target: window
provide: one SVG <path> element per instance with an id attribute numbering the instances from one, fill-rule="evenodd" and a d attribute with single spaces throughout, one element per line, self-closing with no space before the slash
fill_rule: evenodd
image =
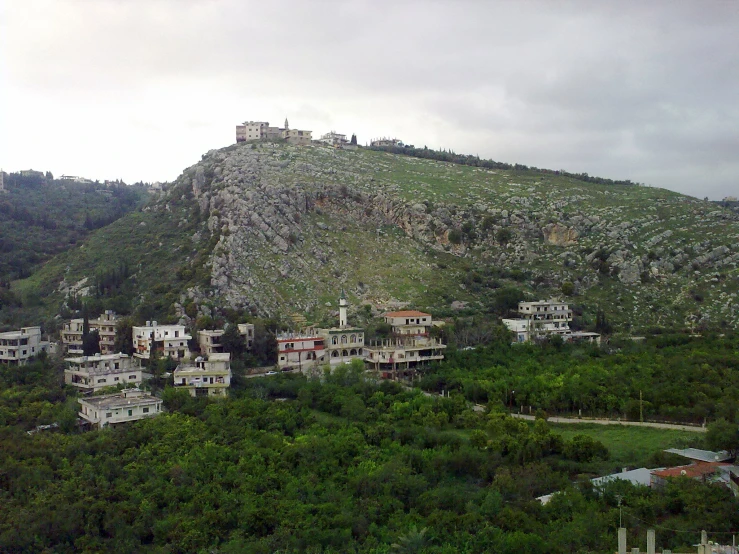
<path id="1" fill-rule="evenodd" d="M 106 379 L 104 378 L 100 379 L 99 378 L 97 382 L 100 383 L 105 383 L 106 381 Z"/>
<path id="2" fill-rule="evenodd" d="M 149 409 L 148 407 L 144 407 L 143 409 L 143 413 L 149 413 Z"/>
<path id="3" fill-rule="evenodd" d="M 128 410 L 128 416 L 132 416 L 132 414 L 133 410 Z"/>
<path id="4" fill-rule="evenodd" d="M 111 412 L 107 412 L 109 413 L 106 413 L 106 418 L 110 418 L 112 417 L 112 413 Z"/>
<path id="5" fill-rule="evenodd" d="M 114 380 L 115 381 L 119 381 L 120 380 L 119 377 L 115 377 Z"/>
<path id="6" fill-rule="evenodd" d="M 114 365 L 115 370 L 116 369 L 119 369 L 119 364 L 117 361 Z"/>

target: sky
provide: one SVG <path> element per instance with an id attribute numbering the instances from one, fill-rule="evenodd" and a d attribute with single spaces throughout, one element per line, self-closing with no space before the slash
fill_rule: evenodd
<path id="1" fill-rule="evenodd" d="M 208 151 L 235 142 L 235 125 L 248 119 L 312 130 L 314 138 L 328 131 L 357 134 L 360 145 L 380 136 L 396 137 L 412 145 L 446 149 L 500 161 L 622 179 L 712 199 L 739 195 L 739 1 L 692 1 L 440 0 L 303 1 L 293 0 L 6 0 L 0 2 L 0 165 L 6 172 L 29 168 L 102 180 L 171 181 Z"/>

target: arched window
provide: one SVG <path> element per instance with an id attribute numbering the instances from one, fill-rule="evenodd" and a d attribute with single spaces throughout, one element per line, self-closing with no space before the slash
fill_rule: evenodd
<path id="1" fill-rule="evenodd" d="M 341 344 L 346 344 L 347 342 L 347 337 L 346 335 L 342 335 L 341 338 Z"/>
<path id="2" fill-rule="evenodd" d="M 331 357 L 336 358 L 334 357 L 338 357 L 338 350 L 337 352 L 336 350 L 331 352 Z"/>
<path id="3" fill-rule="evenodd" d="M 356 356 L 357 354 L 357 350 L 355 349 L 351 349 L 350 354 L 352 356 Z"/>
<path id="4" fill-rule="evenodd" d="M 350 337 L 350 341 L 351 343 L 355 343 L 356 341 L 356 335 L 354 334 L 353 333 Z"/>
<path id="5" fill-rule="evenodd" d="M 333 336 L 332 339 L 332 344 L 335 345 L 338 343 L 338 338 L 335 336 Z"/>
<path id="6" fill-rule="evenodd" d="M 342 350 L 342 357 L 348 357 L 348 351 L 346 350 Z"/>

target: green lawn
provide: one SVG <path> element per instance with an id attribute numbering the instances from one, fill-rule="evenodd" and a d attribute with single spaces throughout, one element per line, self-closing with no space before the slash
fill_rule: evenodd
<path id="1" fill-rule="evenodd" d="M 610 457 L 609 464 L 620 467 L 636 467 L 649 466 L 652 455 L 668 448 L 693 446 L 698 448 L 702 447 L 703 436 L 694 432 L 614 425 L 582 424 L 550 424 L 553 430 L 568 439 L 578 434 L 588 435 L 602 442 L 610 450 Z"/>

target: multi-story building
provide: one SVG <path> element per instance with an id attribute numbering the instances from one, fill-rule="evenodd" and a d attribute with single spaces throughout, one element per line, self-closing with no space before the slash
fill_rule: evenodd
<path id="1" fill-rule="evenodd" d="M 209 396 L 226 396 L 231 380 L 230 353 L 215 353 L 205 357 L 197 357 L 194 363 L 182 363 L 174 370 L 174 386 L 188 389 L 192 397 Z"/>
<path id="2" fill-rule="evenodd" d="M 200 353 L 204 356 L 208 356 L 214 353 L 223 353 L 223 347 L 221 339 L 225 331 L 223 330 L 198 330 L 198 341 L 200 349 Z"/>
<path id="3" fill-rule="evenodd" d="M 61 338 L 64 354 L 71 355 L 81 355 L 84 353 L 83 348 L 83 332 L 84 322 L 82 318 L 77 318 L 65 323 L 61 332 Z"/>
<path id="4" fill-rule="evenodd" d="M 591 342 L 600 343 L 600 337 L 599 333 L 574 332 L 569 328 L 573 317 L 572 311 L 567 303 L 556 299 L 550 299 L 531 302 L 520 302 L 518 308 L 519 318 L 502 320 L 503 324 L 515 334 L 515 342 L 527 342 L 544 338 L 553 335 L 559 335 L 565 340 L 583 340 Z"/>
<path id="5" fill-rule="evenodd" d="M 65 382 L 85 392 L 94 392 L 109 386 L 133 384 L 139 385 L 143 380 L 143 374 L 140 364 L 129 356 L 121 353 L 115 354 L 97 354 L 93 356 L 84 356 L 64 359 L 68 365 L 65 371 Z"/>
<path id="6" fill-rule="evenodd" d="M 13 331 L 0 333 L 0 363 L 11 365 L 25 365 L 29 359 L 37 355 L 43 351 L 48 351 L 50 346 L 50 342 L 41 340 L 41 328 L 36 326 L 34 327 L 24 327 L 17 331 Z"/>
<path id="7" fill-rule="evenodd" d="M 115 340 L 116 336 L 116 326 L 118 322 L 118 317 L 114 311 L 107 310 L 98 317 L 88 321 L 90 332 L 97 331 L 99 335 L 99 343 L 100 353 L 105 354 L 110 354 L 114 353 Z M 79 355 L 83 354 L 83 339 L 84 319 L 78 318 L 65 323 L 61 332 L 61 337 L 64 353 L 68 355 Z"/>
<path id="8" fill-rule="evenodd" d="M 277 336 L 278 354 L 278 366 L 283 369 L 299 369 L 301 370 L 314 367 L 326 362 L 326 353 L 325 338 L 314 329 L 309 328 L 299 333 L 283 333 Z"/>
<path id="9" fill-rule="evenodd" d="M 239 333 L 244 339 L 247 349 L 249 350 L 252 348 L 254 339 L 255 328 L 254 324 L 246 323 L 238 324 Z"/>
<path id="10" fill-rule="evenodd" d="M 163 412 L 161 399 L 138 389 L 127 389 L 115 394 L 98 396 L 77 399 L 81 406 L 79 416 L 92 426 L 98 428 L 157 416 Z"/>
<path id="11" fill-rule="evenodd" d="M 337 133 L 335 131 L 331 131 L 323 135 L 317 141 L 325 144 L 336 147 L 341 147 L 349 143 L 349 141 L 346 137 L 346 135 Z"/>
<path id="12" fill-rule="evenodd" d="M 385 322 L 391 326 L 392 332 L 392 338 L 378 341 L 366 347 L 366 362 L 369 368 L 382 373 L 383 377 L 392 378 L 411 372 L 416 368 L 427 365 L 431 362 L 443 360 L 444 356 L 444 350 L 447 346 L 437 339 L 430 337 L 430 331 L 433 324 L 431 314 L 413 310 L 390 312 L 383 315 Z"/>
<path id="13" fill-rule="evenodd" d="M 324 339 L 327 361 L 332 365 L 348 363 L 355 359 L 364 359 L 364 331 L 362 328 L 354 327 L 348 325 L 347 313 L 348 304 L 343 292 L 342 293 L 339 302 L 339 323 L 338 327 L 316 330 Z"/>
<path id="14" fill-rule="evenodd" d="M 400 147 L 404 146 L 403 141 L 395 138 L 390 138 L 382 137 L 384 138 L 373 139 L 370 144 L 373 147 L 386 147 L 388 146 L 393 147 Z"/>
<path id="15" fill-rule="evenodd" d="M 265 139 L 269 140 L 280 139 L 286 139 L 289 144 L 306 145 L 311 143 L 312 131 L 290 129 L 288 121 L 286 118 L 284 128 L 274 127 L 269 126 L 269 122 L 252 121 L 248 121 L 236 126 L 236 143 L 252 140 L 260 140 Z"/>
<path id="16" fill-rule="evenodd" d="M 114 353 L 114 347 L 116 336 L 116 327 L 119 319 L 115 312 L 111 310 L 106 310 L 97 318 L 89 321 L 90 331 L 98 330 L 99 335 L 100 354 L 110 354 Z"/>
<path id="17" fill-rule="evenodd" d="M 188 342 L 192 337 L 187 332 L 184 325 L 160 325 L 155 321 L 147 321 L 145 326 L 132 326 L 132 338 L 135 358 L 150 360 L 152 348 L 156 349 L 163 358 L 171 357 L 176 360 L 181 360 L 190 357 Z"/>

